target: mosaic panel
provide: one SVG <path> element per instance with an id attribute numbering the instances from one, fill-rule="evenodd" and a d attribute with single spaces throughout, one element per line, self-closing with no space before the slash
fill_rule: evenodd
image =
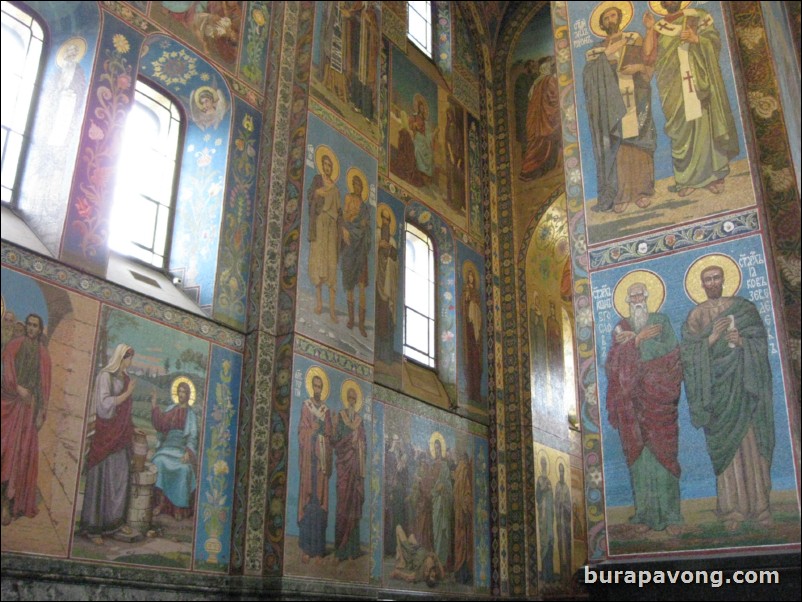
<path id="1" fill-rule="evenodd" d="M 370 384 L 301 356 L 296 356 L 293 363 L 292 402 L 289 433 L 291 438 L 288 467 L 287 502 L 284 548 L 286 574 L 360 583 L 368 582 L 370 567 L 370 516 L 368 510 L 372 504 L 369 476 L 366 468 L 371 466 L 372 446 L 368 445 L 372 421 L 372 396 Z"/>
<path id="2" fill-rule="evenodd" d="M 73 169 L 80 140 L 82 121 L 88 98 L 89 79 L 96 56 L 100 21 L 97 5 L 83 3 L 71 4 L 65 12 L 50 3 L 35 3 L 33 7 L 49 26 L 50 42 L 44 49 L 44 72 L 41 84 L 41 103 L 37 109 L 27 153 L 25 172 L 27 176 L 21 183 L 17 205 L 25 214 L 27 222 L 53 255 L 58 253 L 67 210 Z"/>
<path id="3" fill-rule="evenodd" d="M 302 334 L 367 361 L 373 360 L 375 270 L 372 259 L 374 251 L 375 211 L 377 201 L 376 178 L 377 168 L 375 159 L 366 154 L 341 135 L 310 114 L 305 163 L 305 196 L 302 231 L 298 255 L 299 272 L 296 327 Z"/>
<path id="4" fill-rule="evenodd" d="M 314 41 L 312 49 L 311 92 L 359 130 L 363 131 L 375 143 L 378 138 L 378 117 L 379 52 L 381 40 L 382 20 L 381 2 L 370 1 L 361 3 L 324 2 L 318 4 L 315 16 Z"/>
<path id="5" fill-rule="evenodd" d="M 592 274 L 597 369 L 609 554 L 613 556 L 657 551 L 722 548 L 747 545 L 766 545 L 798 541 L 795 476 L 787 407 L 765 258 L 759 236 Z M 755 494 L 733 488 L 729 481 L 732 470 L 744 470 L 745 477 L 759 479 Z M 632 430 L 638 423 L 627 416 L 643 411 L 642 436 Z M 640 355 L 625 359 L 637 331 Z M 714 321 L 726 319 L 726 330 L 714 332 Z M 643 482 L 644 470 L 652 470 L 656 481 Z M 660 540 L 648 536 L 650 532 L 662 532 Z M 627 369 L 640 373 L 635 379 L 627 375 Z M 731 383 L 724 394 L 720 380 Z M 744 460 L 750 468 L 735 468 Z M 709 345 L 707 335 L 718 339 Z"/>

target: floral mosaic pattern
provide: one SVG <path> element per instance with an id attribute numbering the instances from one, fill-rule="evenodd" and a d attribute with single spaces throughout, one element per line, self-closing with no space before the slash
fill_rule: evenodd
<path id="1" fill-rule="evenodd" d="M 759 230 L 761 226 L 756 211 L 745 211 L 690 226 L 685 226 L 594 250 L 589 255 L 585 240 L 586 226 L 582 212 L 581 178 L 573 90 L 575 76 L 572 72 L 567 17 L 567 2 L 553 3 L 554 28 L 561 88 L 566 173 L 574 275 L 574 301 L 577 319 L 577 343 L 582 420 L 588 520 L 588 553 L 591 560 L 601 560 L 608 556 L 602 469 L 599 396 L 596 387 L 596 344 L 592 328 L 592 302 L 588 276 L 588 270 L 616 265 L 642 258 L 656 258 L 679 248 L 690 248 L 716 241 L 739 237 Z M 736 3 L 733 13 L 736 17 L 747 85 L 746 105 L 750 108 L 757 133 L 763 131 L 766 137 L 762 139 L 758 133 L 761 170 L 768 189 L 774 184 L 782 189 L 790 174 L 783 173 L 789 163 L 783 144 L 774 77 L 764 57 L 768 54 L 759 20 L 759 5 L 750 3 Z M 777 224 L 776 213 L 790 211 L 783 216 L 783 224 L 793 224 L 791 238 L 795 238 L 798 258 L 799 205 L 787 198 L 775 204 L 768 193 L 767 204 L 770 223 Z M 772 126 L 760 127 L 772 121 Z M 763 51 L 754 51 L 760 45 Z"/>
<path id="2" fill-rule="evenodd" d="M 496 206 L 490 205 L 490 215 L 485 214 L 485 220 L 490 220 L 493 252 L 493 273 L 499 275 L 494 284 L 493 306 L 496 313 L 495 353 L 490 358 L 496 384 L 494 419 L 490 445 L 504 462 L 490 455 L 497 472 L 491 472 L 491 497 L 499 515 L 490 522 L 497 525 L 498 543 L 498 558 L 494 557 L 493 594 L 524 596 L 528 591 L 534 596 L 537 584 L 537 560 L 535 525 L 534 489 L 532 447 L 532 419 L 530 411 L 520 409 L 520 400 L 524 396 L 521 385 L 517 295 L 521 288 L 516 279 L 512 216 L 512 163 L 506 141 L 497 145 L 499 155 L 490 157 L 490 171 L 497 174 L 495 180 L 490 178 L 490 196 L 498 198 Z M 541 7 L 519 4 L 507 18 L 506 25 L 497 43 L 496 57 L 505 57 L 512 51 L 516 32 L 521 31 Z M 509 138 L 507 84 L 500 79 L 494 83 L 494 118 L 500 130 L 490 130 L 489 135 Z"/>
<path id="3" fill-rule="evenodd" d="M 800 390 L 802 375 L 800 368 L 800 341 L 802 334 L 799 318 L 802 301 L 802 287 L 800 283 L 800 225 L 802 218 L 800 212 L 799 193 L 796 189 L 788 140 L 783 122 L 783 115 L 777 104 L 780 93 L 772 63 L 765 58 L 772 53 L 765 35 L 760 5 L 746 2 L 735 2 L 732 6 L 733 16 L 739 32 L 738 41 L 747 89 L 748 104 L 752 114 L 752 127 L 757 140 L 760 168 L 776 267 L 782 292 L 782 302 L 792 360 L 792 370 L 797 397 Z M 798 32 L 799 22 L 799 7 L 788 3 L 787 8 L 796 14 L 795 25 Z M 798 52 L 800 39 L 796 38 Z"/>
<path id="4" fill-rule="evenodd" d="M 221 232 L 222 243 L 217 267 L 219 278 L 213 315 L 230 326 L 245 328 L 246 308 L 252 237 L 253 210 L 256 191 L 256 175 L 259 158 L 256 138 L 261 127 L 261 115 L 236 98 L 233 143 L 230 150 L 228 198 L 223 212 Z"/>
<path id="5" fill-rule="evenodd" d="M 232 505 L 234 481 L 233 471 L 237 439 L 238 409 L 242 356 L 233 354 L 213 345 L 212 350 L 209 393 L 204 441 L 203 463 L 199 477 L 198 522 L 197 542 L 195 557 L 196 569 L 227 573 L 230 556 Z"/>
<path id="6" fill-rule="evenodd" d="M 590 250 L 590 268 L 593 269 L 620 264 L 646 257 L 656 257 L 676 250 L 703 243 L 717 241 L 754 232 L 759 226 L 757 211 L 749 210 L 729 217 L 723 220 L 715 220 L 692 226 L 684 226 L 672 231 L 655 234 L 634 240 L 614 244 L 601 249 Z"/>
<path id="7" fill-rule="evenodd" d="M 246 28 L 239 71 L 243 78 L 258 89 L 262 89 L 267 73 L 265 57 L 267 50 L 271 21 L 271 15 L 272 3 L 261 1 L 247 2 L 248 19 L 246 19 Z"/>
<path id="8" fill-rule="evenodd" d="M 473 116 L 468 114 L 468 181 L 471 235 L 478 238 L 483 238 L 484 228 L 482 177 L 482 170 L 480 124 Z"/>
<path id="9" fill-rule="evenodd" d="M 91 273 L 103 276 L 108 262 L 109 203 L 114 187 L 114 173 L 119 151 L 122 131 L 129 106 L 133 97 L 133 77 L 138 48 L 142 38 L 140 34 L 129 28 L 116 18 L 109 16 L 106 21 L 101 44 L 105 56 L 101 66 L 102 73 L 94 80 L 95 84 L 90 94 L 77 168 L 78 177 L 75 182 L 68 212 L 62 254 L 66 260 L 83 267 Z"/>
<path id="10" fill-rule="evenodd" d="M 434 27 L 436 39 L 433 44 L 435 55 L 434 59 L 440 71 L 447 79 L 451 79 L 453 54 L 452 47 L 452 23 L 451 4 L 447 2 L 436 2 L 433 9 L 436 11 Z"/>
<path id="11" fill-rule="evenodd" d="M 218 279 L 217 267 L 223 209 L 231 123 L 231 96 L 221 74 L 200 56 L 164 35 L 158 34 L 148 38 L 140 66 L 140 72 L 162 84 L 181 101 L 188 119 L 184 144 L 182 166 L 175 211 L 174 232 L 169 267 L 171 273 L 181 276 L 183 287 L 197 296 L 197 302 L 204 308 L 211 308 Z M 199 101 L 201 94 L 213 95 L 214 100 L 210 106 L 202 107 Z M 245 275 L 241 273 L 234 277 L 244 280 Z"/>

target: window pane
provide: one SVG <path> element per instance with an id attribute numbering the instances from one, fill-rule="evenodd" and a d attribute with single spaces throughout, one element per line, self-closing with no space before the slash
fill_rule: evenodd
<path id="1" fill-rule="evenodd" d="M 156 224 L 156 229 L 153 249 L 156 254 L 163 257 L 165 252 L 168 232 L 169 218 L 170 211 L 169 208 L 159 204 L 158 209 L 158 214 Z"/>
<path id="2" fill-rule="evenodd" d="M 2 152 L 2 202 L 10 202 L 13 198 L 19 164 L 26 141 L 27 129 L 35 84 L 40 70 L 43 39 L 42 29 L 34 19 L 8 2 L 2 2 L 2 110 L 2 127 L 3 131 Z"/>
<path id="3" fill-rule="evenodd" d="M 422 241 L 413 237 L 410 245 L 412 248 L 411 259 L 411 263 L 407 266 L 409 270 L 428 279 L 429 275 L 429 247 Z"/>
<path id="4" fill-rule="evenodd" d="M 411 224 L 406 224 L 405 281 L 404 279 L 405 302 L 404 354 L 408 357 L 431 367 L 435 366 L 435 354 L 434 335 L 435 331 L 434 312 L 434 252 L 431 240 L 425 233 Z"/>
<path id="5" fill-rule="evenodd" d="M 180 113 L 174 103 L 161 93 L 139 80 L 136 85 L 135 102 L 127 118 L 118 169 L 109 245 L 111 248 L 150 263 L 157 267 L 164 267 L 164 254 L 168 246 L 170 215 L 175 179 L 178 169 L 178 154 L 180 150 Z"/>
<path id="6" fill-rule="evenodd" d="M 424 315 L 429 316 L 431 312 L 429 311 L 430 305 L 429 283 L 427 279 L 419 275 L 409 271 L 406 275 L 406 290 L 405 305 Z"/>
<path id="7" fill-rule="evenodd" d="M 430 1 L 408 1 L 408 38 L 424 52 L 427 56 L 431 57 L 432 53 L 431 32 L 432 28 L 431 5 Z"/>
<path id="8" fill-rule="evenodd" d="M 432 359 L 428 356 L 415 350 L 410 348 L 405 348 L 405 355 L 410 358 L 423 364 L 430 367 L 434 367 L 434 363 Z"/>
<path id="9" fill-rule="evenodd" d="M 416 349 L 427 353 L 429 349 L 429 338 L 428 334 L 429 320 L 424 316 L 414 311 L 407 310 L 406 315 L 406 340 L 408 345 Z"/>

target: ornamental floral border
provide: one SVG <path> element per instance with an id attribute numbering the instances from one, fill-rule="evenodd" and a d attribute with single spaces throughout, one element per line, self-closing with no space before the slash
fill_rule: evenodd
<path id="1" fill-rule="evenodd" d="M 249 282 L 253 217 L 256 193 L 257 169 L 259 163 L 257 136 L 261 129 L 261 115 L 251 109 L 239 99 L 234 100 L 231 142 L 229 153 L 228 195 L 224 205 L 221 230 L 221 243 L 217 261 L 218 283 L 215 291 L 213 317 L 233 327 L 244 329 L 246 325 L 247 296 L 250 286 Z"/>
<path id="2" fill-rule="evenodd" d="M 261 145 L 253 223 L 253 244 L 250 262 L 250 292 L 248 296 L 247 327 L 255 330 L 246 340 L 241 407 L 240 443 L 238 447 L 237 480 L 232 559 L 232 567 L 248 575 L 261 575 L 267 484 L 266 460 L 269 443 L 269 423 L 272 392 L 272 369 L 276 341 L 261 329 L 274 327 L 275 305 L 277 301 L 278 261 L 281 245 L 280 236 L 268 235 L 269 231 L 280 231 L 283 209 L 283 198 L 273 199 L 269 196 L 273 167 L 283 173 L 281 166 L 286 157 L 273 157 L 274 134 L 286 124 L 289 110 L 287 97 L 276 92 L 291 88 L 291 74 L 287 82 L 286 71 L 279 64 L 280 60 L 292 61 L 295 53 L 281 54 L 281 44 L 270 44 L 266 71 L 275 75 L 268 80 L 265 98 L 275 98 L 265 112 L 261 134 Z M 271 16 L 271 27 L 275 37 L 288 35 L 284 25 L 286 4 L 278 4 Z"/>
<path id="3" fill-rule="evenodd" d="M 498 318 L 495 363 L 495 376 L 503 388 L 499 393 L 496 408 L 497 431 L 496 450 L 491 449 L 491 461 L 497 469 L 497 478 L 490 483 L 498 492 L 498 559 L 498 574 L 494 574 L 493 594 L 521 596 L 535 595 L 538 580 L 537 567 L 537 542 L 535 529 L 534 482 L 530 475 L 534 469 L 531 409 L 521 404 L 522 392 L 518 330 L 518 289 L 516 285 L 516 251 L 513 247 L 511 165 L 509 154 L 507 83 L 504 71 L 500 69 L 493 82 L 492 97 L 486 103 L 494 108 L 498 131 L 491 130 L 499 143 L 490 150 L 490 167 L 495 176 L 490 178 L 491 199 L 495 191 L 498 205 L 490 207 L 491 233 L 493 237 L 493 272 L 497 278 L 494 305 Z M 520 32 L 537 12 L 546 6 L 520 3 L 511 7 L 505 22 L 505 29 L 496 46 L 495 64 L 503 64 L 500 59 L 507 61 Z M 494 463 L 493 451 L 499 455 Z"/>
<path id="4" fill-rule="evenodd" d="M 114 177 L 125 121 L 134 91 L 134 81 L 143 35 L 109 14 L 104 20 L 99 47 L 104 54 L 97 57 L 100 66 L 89 91 L 71 195 L 66 215 L 61 254 L 65 260 L 99 276 L 105 275 L 109 257 L 108 245 L 110 204 L 105 201 L 113 195 Z"/>
<path id="5" fill-rule="evenodd" d="M 230 89 L 235 92 L 256 109 L 263 104 L 265 97 L 262 92 L 267 74 L 267 70 L 259 74 L 259 82 L 244 83 L 250 79 L 240 67 L 239 74 L 244 80 L 239 79 L 228 71 L 225 67 L 208 56 L 203 57 L 217 69 L 228 84 Z M 145 8 L 138 13 L 124 2 L 104 0 L 101 4 L 103 9 L 110 14 L 114 15 L 145 34 L 162 33 L 180 43 L 187 45 L 171 32 L 152 20 L 144 14 Z M 249 50 L 247 40 L 242 43 L 242 56 L 245 57 L 246 53 L 250 53 L 247 58 L 243 58 L 243 63 L 255 65 L 257 72 L 260 65 L 265 59 L 269 45 L 266 38 L 266 27 L 261 27 L 257 34 L 263 43 L 265 50 L 258 49 L 258 42 Z M 254 27 L 253 13 L 250 19 L 246 19 L 246 37 Z M 268 2 L 248 2 L 247 5 L 273 5 Z M 270 9 L 262 8 L 262 12 L 269 14 Z M 139 6 L 133 6 L 138 10 Z M 267 21 L 271 20 L 267 15 Z"/>
<path id="6" fill-rule="evenodd" d="M 203 460 L 199 475 L 199 488 L 197 528 L 193 567 L 195 570 L 227 573 L 229 568 L 232 529 L 234 474 L 233 466 L 236 456 L 240 381 L 242 358 L 212 344 L 209 380 L 209 402 L 206 408 Z"/>
<path id="7" fill-rule="evenodd" d="M 282 163 L 284 171 L 274 169 L 271 184 L 271 198 L 282 198 L 284 211 L 276 214 L 277 221 L 269 224 L 268 233 L 282 242 L 282 249 L 270 258 L 279 277 L 272 281 L 279 284 L 276 312 L 275 332 L 280 333 L 291 333 L 294 327 L 295 303 L 295 290 L 298 266 L 305 141 L 307 128 L 310 71 L 314 16 L 314 2 L 302 2 L 298 4 L 288 3 L 283 31 L 283 56 L 287 56 L 280 68 L 282 82 L 288 84 L 280 89 L 280 101 L 288 104 L 288 118 L 282 125 L 286 132 L 276 130 L 274 158 L 287 157 Z M 293 336 L 277 337 L 274 357 L 275 385 L 272 391 L 272 409 L 270 413 L 270 448 L 267 479 L 266 520 L 264 527 L 262 575 L 280 576 L 283 572 L 283 548 L 288 454 L 293 346 Z M 286 188 L 280 185 L 285 177 Z"/>
<path id="8" fill-rule="evenodd" d="M 800 364 L 800 343 L 802 328 L 799 318 L 802 301 L 802 289 L 799 276 L 802 242 L 800 227 L 802 220 L 799 196 L 791 166 L 792 161 L 780 98 L 780 92 L 772 61 L 766 59 L 771 53 L 765 31 L 760 3 L 738 1 L 730 3 L 732 17 L 738 33 L 735 40 L 746 86 L 747 105 L 751 116 L 751 130 L 756 140 L 763 204 L 765 209 L 778 284 L 782 293 L 782 311 L 787 335 L 795 400 L 799 399 L 802 376 Z M 799 15 L 799 7 L 790 2 L 785 8 Z M 795 432 L 799 433 L 800 412 L 797 406 Z M 798 31 L 800 21 L 791 19 L 791 27 Z M 795 50 L 799 50 L 798 35 Z"/>
<path id="9" fill-rule="evenodd" d="M 640 237 L 627 241 L 620 241 L 601 249 L 591 249 L 589 253 L 591 270 L 620 265 L 646 258 L 655 258 L 679 250 L 705 243 L 719 241 L 753 233 L 760 228 L 757 212 L 752 209 L 722 218 L 718 218 L 700 224 L 684 225 L 676 229 Z"/>

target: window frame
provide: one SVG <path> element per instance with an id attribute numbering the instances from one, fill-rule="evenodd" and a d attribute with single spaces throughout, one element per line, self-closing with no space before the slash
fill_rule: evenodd
<path id="1" fill-rule="evenodd" d="M 141 94 L 136 88 L 140 82 L 158 94 L 166 98 L 171 103 L 170 112 L 172 121 L 177 121 L 178 133 L 176 137 L 175 158 L 174 167 L 169 197 L 171 201 L 168 210 L 164 247 L 160 266 L 142 258 L 114 248 L 109 240 L 109 250 L 134 262 L 171 278 L 169 271 L 169 264 L 174 234 L 174 228 L 182 170 L 186 152 L 185 146 L 188 124 L 188 119 L 184 105 L 173 93 L 139 72 L 134 86 L 135 92 L 132 102 L 131 111 L 137 102 L 137 94 Z M 122 160 L 123 152 L 121 147 L 116 170 L 118 174 L 125 168 L 118 162 Z M 162 207 L 167 207 L 159 202 L 147 196 L 148 200 Z M 154 229 L 154 246 L 158 227 L 157 223 Z M 150 253 L 154 256 L 158 256 L 154 250 L 150 249 Z M 129 240 L 125 243 L 140 246 Z M 146 196 L 137 191 L 137 196 Z M 174 116 L 174 112 L 178 114 L 178 119 Z M 142 246 L 143 251 L 149 251 Z"/>
<path id="2" fill-rule="evenodd" d="M 440 354 L 439 339 L 437 335 L 438 317 L 438 309 L 437 286 L 438 280 L 437 261 L 438 253 L 435 239 L 427 233 L 416 223 L 407 219 L 405 223 L 404 234 L 404 296 L 402 318 L 403 329 L 402 346 L 402 354 L 404 361 L 411 361 L 425 369 L 430 370 L 436 373 L 438 369 L 438 358 Z M 407 236 L 410 233 L 428 246 L 428 261 L 430 273 L 426 275 L 429 287 L 429 302 L 431 315 L 426 315 L 407 304 L 409 280 L 408 275 L 411 270 L 408 252 Z M 409 309 L 426 320 L 428 327 L 427 337 L 431 353 L 426 352 L 407 343 L 407 313 Z M 420 357 L 408 353 L 408 348 Z M 429 358 L 427 360 L 421 359 L 421 357 Z"/>
<path id="3" fill-rule="evenodd" d="M 422 0 L 428 4 L 428 18 L 412 6 L 412 2 L 407 1 L 407 30 L 406 37 L 424 56 L 433 61 L 435 56 L 435 33 L 434 29 L 435 23 L 435 0 Z M 411 31 L 410 23 L 411 15 L 413 11 L 417 16 L 426 21 L 428 28 L 428 39 L 429 44 L 428 48 L 424 47 L 417 38 Z"/>
<path id="4" fill-rule="evenodd" d="M 31 80 L 25 82 L 23 77 L 14 101 L 13 113 L 19 112 L 17 104 L 22 86 L 30 85 L 30 96 L 25 118 L 25 124 L 22 132 L 18 132 L 5 124 L 1 126 L 9 132 L 21 137 L 20 148 L 15 167 L 13 181 L 9 190 L 9 199 L 0 201 L 2 206 L 14 210 L 18 205 L 20 189 L 29 152 L 33 129 L 39 104 L 42 83 L 47 64 L 47 60 L 49 49 L 49 39 L 48 30 L 41 17 L 24 5 L 20 5 L 4 0 L 2 4 L 3 10 L 7 5 L 29 17 L 31 21 L 31 25 L 21 24 L 30 30 L 30 36 L 27 41 L 27 49 L 25 53 L 26 70 L 30 59 L 31 46 L 34 39 L 38 40 L 39 51 L 36 74 Z M 5 154 L 5 148 L 9 141 L 8 135 L 2 143 L 3 149 L 3 163 L 7 158 Z M 19 21 L 13 14 L 4 10 L 4 14 Z M 5 165 L 0 163 L 0 173 L 4 171 Z M 35 31 L 34 26 L 38 28 L 39 32 Z"/>

